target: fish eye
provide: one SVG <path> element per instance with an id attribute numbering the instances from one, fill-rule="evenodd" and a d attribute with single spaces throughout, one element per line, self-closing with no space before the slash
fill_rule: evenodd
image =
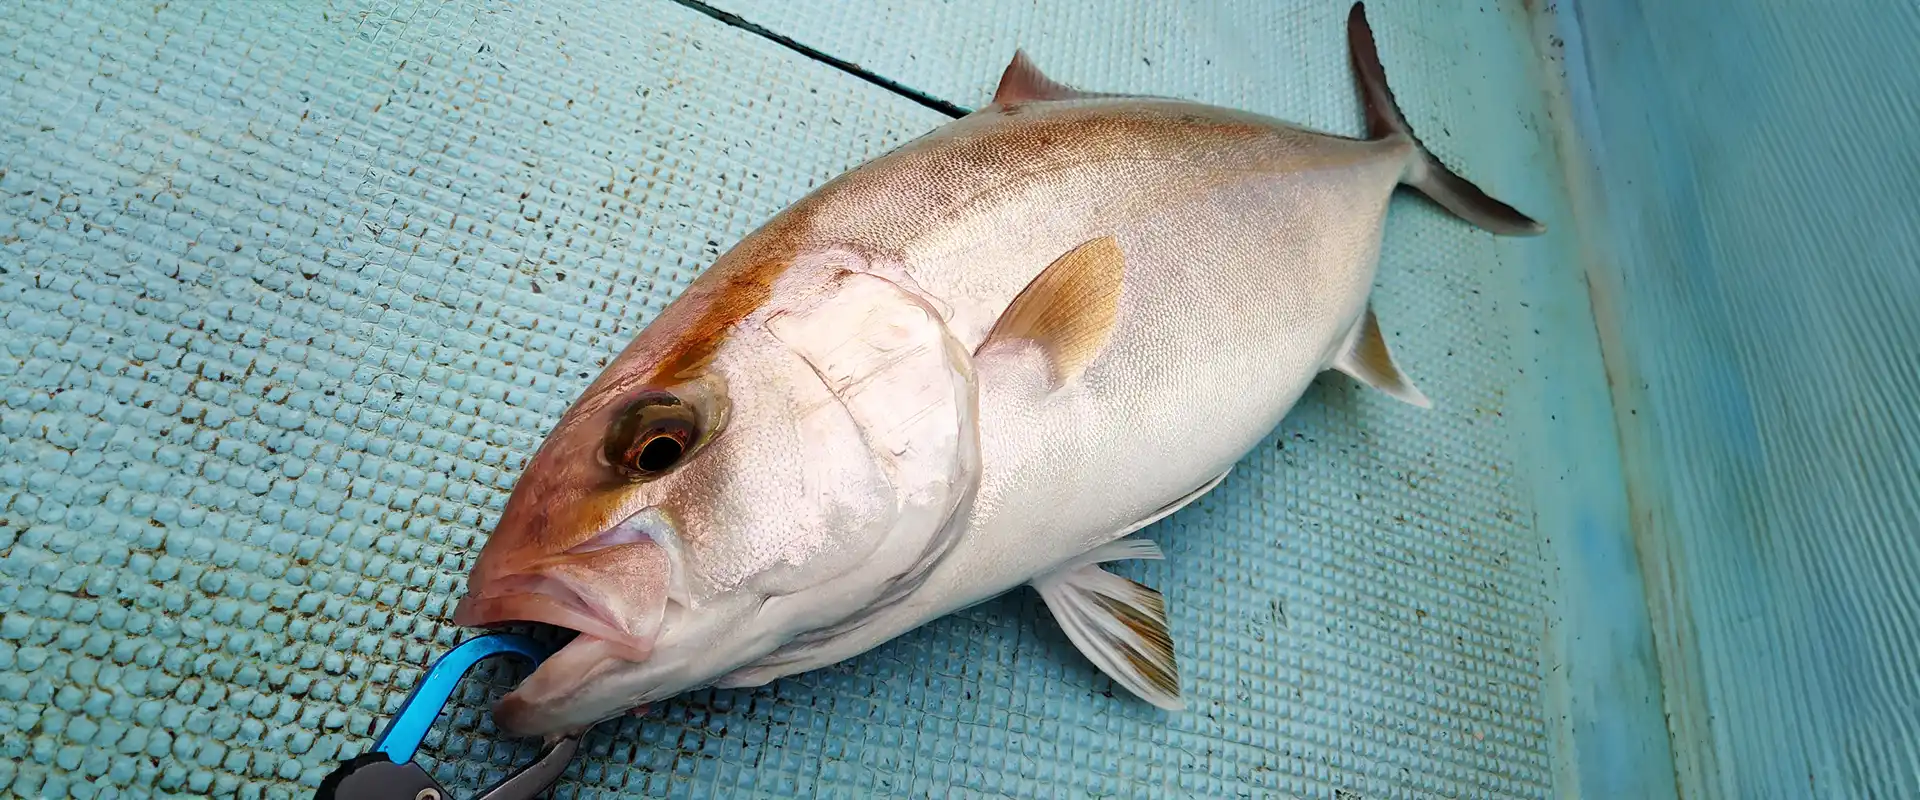
<path id="1" fill-rule="evenodd" d="M 654 391 L 642 394 L 617 416 L 604 442 L 604 457 L 608 463 L 631 478 L 641 480 L 657 478 L 682 462 L 698 440 L 699 421 L 694 409 L 670 393 Z"/>

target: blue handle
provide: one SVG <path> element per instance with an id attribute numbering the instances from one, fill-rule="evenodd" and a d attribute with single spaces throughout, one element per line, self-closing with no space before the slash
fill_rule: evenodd
<path id="1" fill-rule="evenodd" d="M 463 676 L 482 660 L 502 655 L 516 655 L 526 658 L 536 666 L 552 654 L 553 648 L 520 634 L 499 633 L 481 636 L 462 643 L 436 661 L 421 678 L 388 726 L 375 743 L 373 750 L 384 753 L 396 764 L 410 762 Z"/>

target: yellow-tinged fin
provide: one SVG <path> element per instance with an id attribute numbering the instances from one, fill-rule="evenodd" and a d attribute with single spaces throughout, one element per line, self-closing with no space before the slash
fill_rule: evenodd
<path id="1" fill-rule="evenodd" d="M 1108 561 L 1163 558 L 1160 549 L 1149 540 L 1121 539 L 1102 546 L 1031 582 L 1074 645 L 1117 684 L 1156 707 L 1175 711 L 1184 709 L 1176 661 L 1162 597 L 1157 591 L 1105 571 L 1098 565 Z"/>
<path id="2" fill-rule="evenodd" d="M 995 342 L 1019 339 L 1029 340 L 1040 346 L 1052 367 L 1053 385 L 1057 388 L 1079 377 L 1106 345 L 1117 318 L 1125 258 L 1113 236 L 1104 236 L 1085 242 L 1056 260 L 1029 283 L 1007 308 L 978 349 L 976 355 Z"/>
<path id="3" fill-rule="evenodd" d="M 1373 309 L 1369 306 L 1348 336 L 1344 352 L 1334 360 L 1333 368 L 1386 393 L 1390 396 L 1421 408 L 1430 408 L 1432 403 L 1399 368 L 1393 359 L 1379 328 Z"/>

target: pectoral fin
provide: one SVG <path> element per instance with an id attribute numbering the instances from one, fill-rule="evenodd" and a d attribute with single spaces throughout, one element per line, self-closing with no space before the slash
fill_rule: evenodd
<path id="1" fill-rule="evenodd" d="M 1401 371 L 1394 361 L 1381 333 L 1373 309 L 1369 306 L 1348 336 L 1345 351 L 1333 362 L 1332 367 L 1395 398 L 1421 408 L 1431 408 L 1431 402 Z"/>
<path id="2" fill-rule="evenodd" d="M 1159 592 L 1108 572 L 1099 566 L 1102 562 L 1132 559 L 1158 559 L 1164 556 L 1150 540 L 1120 539 L 1096 549 L 1032 582 L 1066 633 L 1082 653 L 1114 681 L 1151 704 L 1167 710 L 1183 710 L 1177 668 L 1162 597 Z"/>
<path id="3" fill-rule="evenodd" d="M 1045 353 L 1052 368 L 1053 384 L 1056 388 L 1078 378 L 1108 342 L 1118 314 L 1125 259 L 1116 241 L 1108 235 L 1085 242 L 1056 260 L 1029 283 L 1003 313 L 976 352 L 976 356 L 997 342 L 1022 339 L 1037 343 Z"/>

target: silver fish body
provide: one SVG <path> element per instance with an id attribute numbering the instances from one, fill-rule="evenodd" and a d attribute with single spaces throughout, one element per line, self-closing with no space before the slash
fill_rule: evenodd
<path id="1" fill-rule="evenodd" d="M 1061 101 L 987 109 L 874 164 L 869 183 L 852 184 L 813 221 L 817 237 L 883 256 L 929 304 L 951 312 L 945 323 L 976 360 L 981 476 L 965 534 L 914 595 L 857 636 L 809 659 L 809 667 L 837 661 L 936 617 L 1004 592 L 1122 535 L 1129 527 L 1220 476 L 1271 431 L 1318 374 L 1327 369 L 1367 306 L 1387 204 L 1413 150 L 1406 141 L 1366 142 L 1323 136 L 1250 115 L 1186 103 L 1122 98 Z M 1064 252 L 1099 236 L 1113 236 L 1124 256 L 1118 314 L 1107 346 L 1076 381 L 1057 388 L 1048 384 L 1043 353 L 1029 342 L 981 349 L 994 323 L 1024 288 Z M 877 220 L 875 206 L 902 210 Z"/>
<path id="2" fill-rule="evenodd" d="M 1420 146 L 1391 102 L 1359 5 L 1349 26 L 1373 137 L 1340 138 L 1249 113 L 1168 99 L 1085 94 L 1049 81 L 1017 56 L 993 104 L 827 183 L 735 246 L 611 366 L 542 446 L 476 568 L 461 621 L 550 620 L 587 633 L 501 705 L 502 726 L 525 732 L 562 731 L 702 685 L 748 686 L 847 659 L 939 617 L 1031 582 L 1077 645 L 1115 680 L 1158 706 L 1180 707 L 1174 650 L 1157 593 L 1099 570 L 1100 561 L 1159 556 L 1151 543 L 1122 538 L 1204 494 L 1275 427 L 1319 373 L 1337 368 L 1418 406 L 1428 401 L 1392 363 L 1368 306 L 1390 197 L 1404 182 L 1489 231 L 1525 235 L 1541 227 L 1448 171 Z M 716 429 L 668 449 L 685 460 L 658 471 L 605 469 L 640 451 L 601 444 L 609 425 L 648 392 L 679 392 Z"/>

